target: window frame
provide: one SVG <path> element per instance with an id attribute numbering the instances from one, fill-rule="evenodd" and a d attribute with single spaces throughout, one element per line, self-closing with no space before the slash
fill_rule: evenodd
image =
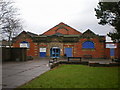
<path id="1" fill-rule="evenodd" d="M 83 49 L 91 49 L 92 50 L 93 49 L 94 51 L 95 47 L 95 43 L 92 41 L 84 41 L 82 44 L 82 50 Z M 83 46 L 84 42 L 85 44 L 87 42 L 91 42 L 92 44 L 92 46 L 87 48 L 86 46 Z"/>

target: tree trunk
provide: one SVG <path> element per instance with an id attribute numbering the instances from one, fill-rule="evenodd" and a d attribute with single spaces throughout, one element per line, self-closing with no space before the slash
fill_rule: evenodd
<path id="1" fill-rule="evenodd" d="M 9 46 L 11 49 L 11 31 L 10 34 L 8 38 Z"/>

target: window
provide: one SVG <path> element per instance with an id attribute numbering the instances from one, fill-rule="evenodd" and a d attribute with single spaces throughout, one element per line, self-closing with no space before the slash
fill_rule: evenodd
<path id="1" fill-rule="evenodd" d="M 91 49 L 95 48 L 94 45 L 94 43 L 90 41 L 87 41 L 82 44 L 82 48 L 87 49 Z"/>
<path id="2" fill-rule="evenodd" d="M 30 46 L 28 42 L 24 41 L 20 43 L 20 47 L 25 48 L 30 48 Z"/>

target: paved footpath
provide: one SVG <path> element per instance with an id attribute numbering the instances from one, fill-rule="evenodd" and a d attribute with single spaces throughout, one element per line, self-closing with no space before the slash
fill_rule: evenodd
<path id="1" fill-rule="evenodd" d="M 49 70 L 50 70 L 48 63 L 48 60 L 31 60 L 33 61 L 19 62 L 12 62 L 6 63 L 2 65 L 2 88 L 15 88 L 21 85 L 22 85 L 27 82 L 40 75 Z"/>

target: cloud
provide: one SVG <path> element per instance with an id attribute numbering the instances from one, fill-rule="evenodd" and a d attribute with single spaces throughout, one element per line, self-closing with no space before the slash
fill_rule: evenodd
<path id="1" fill-rule="evenodd" d="M 96 17 L 95 18 L 95 13 L 94 8 L 97 7 L 99 0 L 15 0 L 16 4 L 16 6 L 20 9 L 21 17 L 23 18 L 25 26 L 25 30 L 28 30 L 39 34 L 44 32 L 51 28 L 57 24 L 61 22 L 63 22 L 80 31 L 83 32 L 87 29 L 91 29 L 96 33 L 101 34 L 105 34 L 105 35 L 109 32 L 111 28 L 108 26 L 104 26 L 98 25 L 98 21 Z"/>

